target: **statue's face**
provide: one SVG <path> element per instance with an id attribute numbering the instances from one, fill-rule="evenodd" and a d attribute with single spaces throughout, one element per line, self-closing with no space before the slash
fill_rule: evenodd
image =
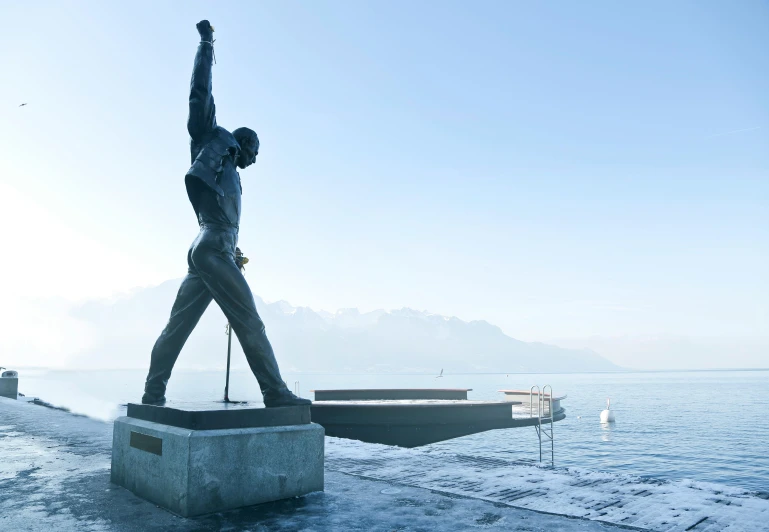
<path id="1" fill-rule="evenodd" d="M 237 166 L 242 169 L 244 169 L 254 163 L 258 152 L 259 147 L 257 141 L 254 139 L 250 139 L 241 145 L 240 153 L 237 162 Z"/>

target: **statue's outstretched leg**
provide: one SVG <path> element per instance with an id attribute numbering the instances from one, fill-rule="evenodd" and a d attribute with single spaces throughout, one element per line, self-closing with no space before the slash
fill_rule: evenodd
<path id="1" fill-rule="evenodd" d="M 174 365 L 184 344 L 211 301 L 212 297 L 204 282 L 192 268 L 180 286 L 168 323 L 157 340 L 152 351 L 150 368 L 145 384 L 145 392 L 142 399 L 142 403 L 149 403 L 162 404 L 165 400 L 165 390 Z"/>
<path id="2" fill-rule="evenodd" d="M 237 233 L 221 231 L 204 236 L 196 243 L 191 256 L 195 269 L 213 297 L 224 313 L 237 336 L 245 353 L 247 361 L 259 384 L 266 406 L 284 406 L 310 404 L 309 400 L 298 398 L 291 393 L 283 380 L 271 345 L 266 335 L 264 324 L 257 312 L 253 296 L 249 286 L 235 263 L 234 256 Z"/>

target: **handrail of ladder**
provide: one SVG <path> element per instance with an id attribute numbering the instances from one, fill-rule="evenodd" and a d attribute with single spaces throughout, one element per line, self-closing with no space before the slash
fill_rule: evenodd
<path id="1" fill-rule="evenodd" d="M 553 412 L 553 391 L 552 386 L 548 384 L 543 386 L 542 390 L 543 400 L 543 414 L 544 412 L 544 405 L 547 403 L 548 407 L 549 416 L 552 424 Z M 549 395 L 545 392 L 547 388 L 551 389 Z"/>
<path id="2" fill-rule="evenodd" d="M 544 385 L 542 389 L 543 396 L 546 392 L 547 388 L 551 389 L 548 397 L 549 413 L 549 417 L 550 431 L 549 436 L 546 431 L 544 435 L 548 436 L 551 441 L 551 463 L 554 467 L 554 431 L 553 433 L 554 425 L 553 396 L 553 390 L 551 385 Z M 544 404 L 544 397 L 543 399 L 543 406 Z"/>
<path id="3" fill-rule="evenodd" d="M 537 402 L 537 424 L 534 426 L 536 430 L 539 444 L 540 463 L 542 460 L 542 439 L 543 435 L 551 440 L 551 465 L 554 465 L 554 421 L 553 398 L 554 396 L 552 386 L 548 384 L 543 386 L 540 390 L 539 385 L 533 385 L 530 389 L 530 418 L 534 419 L 534 397 L 536 388 Z M 543 419 L 550 425 L 549 430 L 542 426 Z M 547 392 L 549 387 L 549 395 Z"/>
<path id="4" fill-rule="evenodd" d="M 541 410 L 540 406 L 541 396 L 541 391 L 538 385 L 533 385 L 530 389 L 530 417 L 534 418 L 533 411 L 533 403 L 534 389 L 537 388 L 537 417 L 541 419 Z"/>

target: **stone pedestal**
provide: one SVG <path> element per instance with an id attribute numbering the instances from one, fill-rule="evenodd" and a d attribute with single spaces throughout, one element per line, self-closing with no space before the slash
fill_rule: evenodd
<path id="1" fill-rule="evenodd" d="M 18 377 L 1 376 L 0 379 L 0 397 L 4 397 L 16 400 L 18 397 Z M 9 374 L 11 373 L 15 374 L 15 372 L 12 372 L 4 372 Z"/>
<path id="2" fill-rule="evenodd" d="M 306 494 L 324 489 L 324 428 L 311 422 L 309 406 L 265 409 L 238 405 L 191 405 L 171 404 L 165 407 L 129 404 L 127 416 L 118 418 L 114 423 L 111 480 L 136 494 L 177 514 L 186 517 L 232 509 Z"/>

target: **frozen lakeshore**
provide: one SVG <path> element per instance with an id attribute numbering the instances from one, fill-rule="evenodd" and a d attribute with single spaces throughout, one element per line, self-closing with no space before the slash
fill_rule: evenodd
<path id="1" fill-rule="evenodd" d="M 469 530 L 480 528 L 507 530 L 617 530 L 619 526 L 632 529 L 714 531 L 769 531 L 769 501 L 743 490 L 713 484 L 643 481 L 635 478 L 591 472 L 541 469 L 530 464 L 417 449 L 403 449 L 328 437 L 326 448 L 326 491 L 299 498 L 191 519 L 179 518 L 109 483 L 112 424 L 53 409 L 0 398 L 0 530 L 377 530 Z"/>

